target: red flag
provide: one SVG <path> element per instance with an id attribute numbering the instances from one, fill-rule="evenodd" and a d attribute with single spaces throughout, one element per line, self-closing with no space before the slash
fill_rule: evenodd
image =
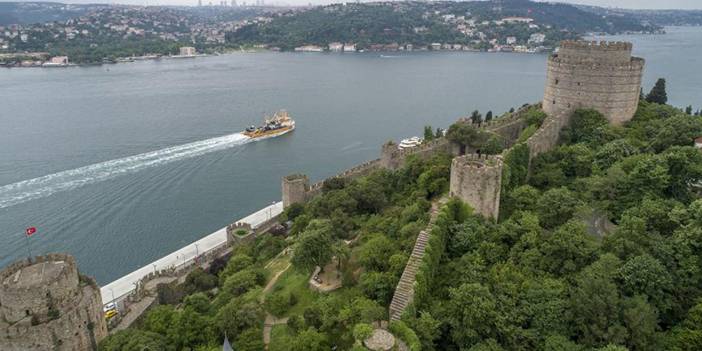
<path id="1" fill-rule="evenodd" d="M 33 234 L 37 231 L 36 227 L 30 227 L 26 229 L 26 234 L 27 236 L 31 236 Z"/>

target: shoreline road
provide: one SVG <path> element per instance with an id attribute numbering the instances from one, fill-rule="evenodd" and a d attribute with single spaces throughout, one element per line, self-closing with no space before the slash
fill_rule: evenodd
<path id="1" fill-rule="evenodd" d="M 103 304 L 120 301 L 135 289 L 135 284 L 145 276 L 158 270 L 162 270 L 174 267 L 177 268 L 189 264 L 198 256 L 205 254 L 226 244 L 227 242 L 225 227 L 192 243 L 138 269 L 121 277 L 116 280 L 101 287 L 101 293 Z M 269 219 L 280 214 L 283 210 L 283 206 L 282 202 L 277 202 L 262 209 L 248 216 L 237 221 L 250 224 L 255 228 Z"/>

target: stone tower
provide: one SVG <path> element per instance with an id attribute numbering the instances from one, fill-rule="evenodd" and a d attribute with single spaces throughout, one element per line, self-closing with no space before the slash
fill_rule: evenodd
<path id="1" fill-rule="evenodd" d="M 591 108 L 599 111 L 613 124 L 618 125 L 630 120 L 636 111 L 639 99 L 644 63 L 644 59 L 631 56 L 632 44 L 623 42 L 603 42 L 563 41 L 558 52 L 548 57 L 547 78 L 542 110 L 552 116 L 568 115 L 577 108 Z"/>
<path id="2" fill-rule="evenodd" d="M 282 197 L 284 209 L 295 203 L 304 203 L 307 199 L 307 192 L 310 188 L 309 180 L 307 176 L 302 174 L 292 174 L 282 178 Z"/>
<path id="3" fill-rule="evenodd" d="M 90 278 L 79 275 L 75 261 L 72 256 L 60 254 L 51 254 L 37 257 L 33 261 L 25 260 L 12 264 L 0 272 L 0 350 L 6 351 L 43 350 L 96 350 L 98 342 L 107 336 L 107 328 L 103 313 L 100 292 L 95 282 Z"/>
<path id="4" fill-rule="evenodd" d="M 450 174 L 450 195 L 457 197 L 472 207 L 477 213 L 489 218 L 497 219 L 499 214 L 501 183 L 503 164 L 502 158 L 498 156 L 470 154 L 470 155 L 455 157 L 452 162 Z"/>

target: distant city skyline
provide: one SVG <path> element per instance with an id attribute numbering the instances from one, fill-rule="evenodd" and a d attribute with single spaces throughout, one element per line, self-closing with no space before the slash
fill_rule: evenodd
<path id="1" fill-rule="evenodd" d="M 702 10 L 702 0 L 559 0 L 555 1 L 547 0 L 535 0 L 539 1 L 560 2 L 564 3 L 590 5 L 605 7 L 615 7 L 637 9 L 698 9 Z M 48 0 L 54 2 L 83 4 L 96 3 L 105 3 L 135 5 L 168 5 L 191 6 L 198 6 L 199 0 L 62 0 Z M 340 0 L 271 0 L 266 2 L 267 4 L 278 5 L 306 5 L 310 4 L 317 5 L 345 2 Z M 214 5 L 220 5 L 222 0 L 204 0 L 201 5 L 209 5 L 210 1 Z M 46 0 L 9 0 L 11 2 L 23 2 L 46 1 Z M 256 3 L 256 0 L 251 0 L 246 3 L 252 5 Z M 231 5 L 230 1 L 227 1 L 227 6 Z M 0 2 L 7 2 L 8 0 L 0 0 Z"/>

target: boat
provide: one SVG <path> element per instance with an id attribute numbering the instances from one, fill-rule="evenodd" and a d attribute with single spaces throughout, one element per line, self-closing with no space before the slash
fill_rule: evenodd
<path id="1" fill-rule="evenodd" d="M 424 140 L 420 138 L 415 136 L 410 138 L 404 139 L 399 143 L 398 148 L 402 150 L 412 148 L 421 145 L 423 141 Z"/>
<path id="2" fill-rule="evenodd" d="M 264 138 L 280 136 L 289 132 L 295 129 L 295 122 L 288 114 L 286 110 L 282 110 L 277 112 L 271 117 L 264 118 L 264 124 L 258 127 L 251 125 L 241 133 L 250 138 Z"/>

